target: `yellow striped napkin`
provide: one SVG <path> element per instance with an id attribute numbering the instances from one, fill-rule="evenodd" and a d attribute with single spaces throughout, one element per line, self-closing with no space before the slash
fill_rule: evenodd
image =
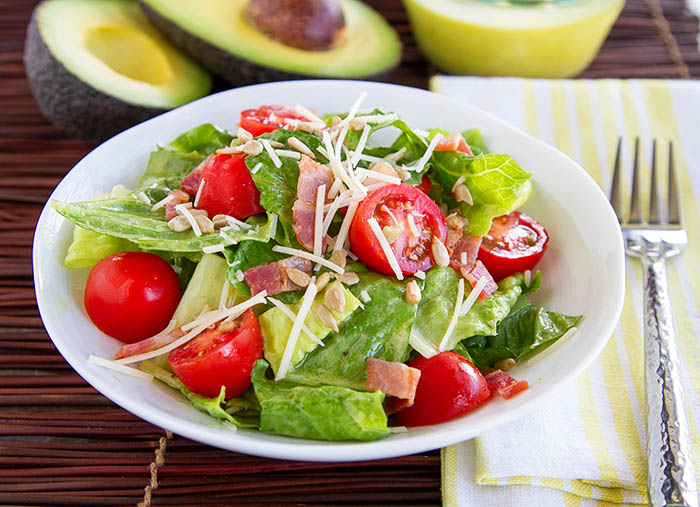
<path id="1" fill-rule="evenodd" d="M 538 405 L 528 416 L 469 441 L 442 450 L 443 501 L 446 506 L 516 505 L 521 506 L 570 506 L 646 504 L 646 475 L 645 448 L 642 294 L 641 268 L 637 260 L 627 259 L 626 299 L 620 324 L 601 355 L 584 374 L 550 400 Z M 665 173 L 669 139 L 673 139 L 689 245 L 684 254 L 669 261 L 668 273 L 682 362 L 681 366 L 696 469 L 700 470 L 700 166 L 700 82 L 647 80 L 530 80 L 511 78 L 436 77 L 431 81 L 431 89 L 464 100 L 493 113 L 566 152 L 585 167 L 607 193 L 618 136 L 624 136 L 623 167 L 631 171 L 634 138 L 639 135 L 643 148 L 641 167 L 649 167 L 651 138 L 659 139 L 658 160 Z M 629 188 L 629 171 L 625 186 Z"/>

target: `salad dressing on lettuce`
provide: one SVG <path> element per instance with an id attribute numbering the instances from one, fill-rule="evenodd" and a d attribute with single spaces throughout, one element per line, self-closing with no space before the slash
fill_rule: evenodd
<path id="1" fill-rule="evenodd" d="M 243 116 L 237 136 L 209 124 L 197 126 L 154 150 L 134 191 L 78 203 L 52 202 L 54 209 L 76 224 L 76 234 L 65 261 L 68 267 L 85 267 L 126 249 L 148 251 L 165 259 L 179 276 L 185 290 L 169 327 L 154 337 L 123 347 L 117 362 L 100 360 L 100 364 L 122 370 L 129 363 L 183 395 L 195 408 L 235 426 L 295 437 L 323 440 L 375 440 L 390 435 L 394 414 L 411 426 L 408 410 L 420 411 L 437 361 L 469 364 L 471 378 L 482 383 L 477 403 L 456 410 L 457 398 L 444 417 L 455 417 L 499 394 L 507 399 L 528 386 L 499 370 L 551 344 L 575 327 L 581 319 L 535 306 L 528 297 L 539 288 L 541 275 L 532 269 L 546 249 L 548 237 L 539 222 L 515 210 L 533 193 L 530 175 L 508 155 L 491 153 L 479 130 L 472 129 L 459 133 L 411 128 L 396 112 L 359 110 L 360 99 L 346 113 L 321 117 L 303 107 L 263 106 L 264 116 Z M 239 199 L 230 214 L 208 215 L 207 202 L 225 203 Z M 390 127 L 399 133 L 390 145 L 375 144 L 373 133 Z M 409 399 L 399 397 L 407 370 L 415 380 Z M 189 192 L 189 202 L 167 205 L 173 192 Z M 172 220 L 201 222 L 202 227 L 175 230 Z M 226 170 L 243 182 L 226 190 Z M 488 271 L 495 261 L 504 277 L 495 281 Z M 379 360 L 377 368 L 368 372 L 367 359 Z M 241 201 L 255 200 L 248 216 Z M 236 364 L 236 382 L 230 381 L 231 364 Z M 466 386 L 448 385 L 443 394 Z M 414 297 L 405 296 L 410 282 Z"/>

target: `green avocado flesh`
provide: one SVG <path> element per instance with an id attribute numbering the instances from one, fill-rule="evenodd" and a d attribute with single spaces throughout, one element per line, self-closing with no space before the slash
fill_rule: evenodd
<path id="1" fill-rule="evenodd" d="M 134 0 L 47 0 L 36 8 L 29 26 L 25 50 L 25 65 L 32 90 L 43 113 L 57 126 L 78 137 L 95 142 L 143 120 L 206 95 L 212 85 L 208 73 L 172 46 L 149 22 Z"/>
<path id="2" fill-rule="evenodd" d="M 358 0 L 340 0 L 346 24 L 346 40 L 337 47 L 326 51 L 310 51 L 293 48 L 276 41 L 256 30 L 246 19 L 247 0 L 139 0 L 152 22 L 176 44 L 231 82 L 238 84 L 259 80 L 301 76 L 352 78 L 370 77 L 387 72 L 400 61 L 401 45 L 397 35 L 381 16 Z M 274 71 L 266 73 L 265 68 Z"/>

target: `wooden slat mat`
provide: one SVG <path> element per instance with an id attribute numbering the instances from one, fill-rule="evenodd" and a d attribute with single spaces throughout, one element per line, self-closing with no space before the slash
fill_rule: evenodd
<path id="1" fill-rule="evenodd" d="M 0 4 L 0 505 L 196 505 L 220 503 L 261 505 L 300 504 L 437 504 L 440 500 L 439 456 L 436 452 L 389 460 L 344 464 L 321 464 L 278 461 L 226 452 L 168 434 L 120 409 L 85 383 L 58 354 L 43 329 L 35 303 L 31 266 L 32 231 L 43 203 L 66 172 L 91 149 L 86 144 L 64 136 L 40 116 L 27 87 L 22 60 L 24 31 L 34 3 L 27 0 L 3 0 Z M 583 77 L 700 77 L 700 54 L 696 48 L 697 22 L 684 8 L 681 0 L 629 0 L 599 56 Z M 393 82 L 425 88 L 433 69 L 424 61 L 412 37 L 400 0 L 369 0 L 399 30 L 405 45 L 404 60 L 393 76 Z"/>

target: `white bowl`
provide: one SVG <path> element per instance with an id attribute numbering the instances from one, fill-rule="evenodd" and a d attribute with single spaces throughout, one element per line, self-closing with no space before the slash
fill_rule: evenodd
<path id="1" fill-rule="evenodd" d="M 495 399 L 471 413 L 438 425 L 415 428 L 375 442 L 325 442 L 291 438 L 249 430 L 235 431 L 191 407 L 179 394 L 157 383 L 150 384 L 86 362 L 90 354 L 111 358 L 120 345 L 94 328 L 83 309 L 82 292 L 88 270 L 68 270 L 62 262 L 71 237 L 72 225 L 47 205 L 43 211 L 36 228 L 33 253 L 34 273 L 38 305 L 47 331 L 61 354 L 85 380 L 117 404 L 145 420 L 183 436 L 221 448 L 272 458 L 325 461 L 343 461 L 385 458 L 430 450 L 465 440 L 526 414 L 537 403 L 578 376 L 598 355 L 614 330 L 622 309 L 624 282 L 624 250 L 619 226 L 608 201 L 591 177 L 578 165 L 562 153 L 493 116 L 468 104 L 426 91 L 381 83 L 318 80 L 262 84 L 223 92 L 199 100 L 135 126 L 99 146 L 78 163 L 57 187 L 51 197 L 63 201 L 80 201 L 105 192 L 120 183 L 133 188 L 157 142 L 167 143 L 184 131 L 207 121 L 234 130 L 241 110 L 269 103 L 303 104 L 322 112 L 345 111 L 362 91 L 369 92 L 363 107 L 376 107 L 400 113 L 410 125 L 419 128 L 439 127 L 454 132 L 478 126 L 492 151 L 511 155 L 523 168 L 533 173 L 535 192 L 523 210 L 539 220 L 550 232 L 549 248 L 540 265 L 544 282 L 534 301 L 558 312 L 585 316 L 577 334 L 540 362 L 515 367 L 513 375 L 530 382 L 530 389 L 509 401 Z"/>

